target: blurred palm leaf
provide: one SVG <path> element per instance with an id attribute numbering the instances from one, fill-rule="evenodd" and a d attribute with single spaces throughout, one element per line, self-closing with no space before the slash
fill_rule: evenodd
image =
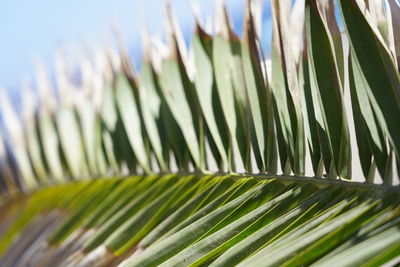
<path id="1" fill-rule="evenodd" d="M 25 93 L 23 116 L 19 116 L 14 106 L 3 95 L 1 106 L 4 128 L 0 133 L 0 264 L 6 266 L 100 265 L 142 266 L 311 265 L 374 265 L 397 262 L 400 246 L 400 196 L 398 175 L 400 140 L 400 79 L 398 66 L 399 6 L 396 1 L 322 1 L 316 0 L 272 1 L 273 31 L 270 61 L 263 53 L 260 32 L 260 2 L 247 0 L 242 40 L 233 32 L 228 12 L 222 3 L 218 3 L 215 35 L 206 29 L 195 6 L 196 23 L 194 37 L 188 54 L 171 9 L 167 7 L 168 44 L 153 40 L 144 30 L 144 59 L 139 74 L 135 71 L 120 40 L 119 54 L 108 46 L 92 60 L 82 60 L 82 81 L 78 86 L 66 71 L 63 57 L 57 57 L 56 93 L 43 68 L 38 64 L 36 81 L 41 95 Z M 361 170 L 366 183 L 348 181 L 356 168 Z M 346 33 L 340 33 L 340 22 L 344 23 Z M 340 7 L 341 17 L 334 13 L 336 5 Z"/>

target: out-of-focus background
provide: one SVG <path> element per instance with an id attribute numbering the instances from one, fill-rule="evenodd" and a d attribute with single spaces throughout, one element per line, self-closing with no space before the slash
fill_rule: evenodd
<path id="1" fill-rule="evenodd" d="M 111 29 L 113 25 L 118 25 L 123 34 L 130 55 L 137 65 L 140 65 L 141 56 L 140 29 L 142 21 L 146 21 L 152 35 L 160 35 L 164 34 L 165 0 L 75 0 L 61 1 L 39 0 L 34 1 L 26 0 L 15 0 L 11 1 L 0 1 L 0 90 L 7 90 L 13 100 L 17 100 L 24 84 L 34 88 L 33 78 L 34 68 L 32 62 L 34 58 L 39 58 L 51 72 L 54 68 L 53 56 L 56 50 L 60 50 L 69 57 L 74 57 L 86 49 L 90 51 L 93 47 L 100 45 L 111 36 Z M 194 19 L 188 0 L 170 0 L 187 43 L 192 36 Z M 239 34 L 241 33 L 244 4 L 244 0 L 227 0 L 226 2 L 231 15 L 235 31 Z M 268 1 L 264 1 L 264 9 L 262 43 L 266 51 L 271 37 L 271 29 L 270 6 Z M 216 0 L 192 0 L 199 5 L 204 20 L 214 17 Z"/>

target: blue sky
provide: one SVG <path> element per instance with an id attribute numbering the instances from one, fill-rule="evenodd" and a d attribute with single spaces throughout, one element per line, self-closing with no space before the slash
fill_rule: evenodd
<path id="1" fill-rule="evenodd" d="M 18 92 L 22 80 L 31 81 L 33 72 L 32 57 L 36 56 L 43 60 L 48 67 L 52 69 L 52 57 L 55 49 L 77 44 L 82 45 L 86 44 L 101 43 L 110 31 L 112 23 L 116 21 L 123 33 L 130 53 L 137 59 L 140 54 L 139 29 L 140 25 L 140 14 L 143 10 L 151 31 L 154 34 L 163 32 L 163 18 L 164 0 L 62 0 L 55 1 L 47 0 L 20 0 L 6 1 L 2 0 L 0 4 L 0 87 L 6 88 L 14 94 Z M 187 0 L 172 0 L 172 5 L 187 39 L 192 34 L 193 18 Z M 227 0 L 228 7 L 233 18 L 236 30 L 240 32 L 242 23 L 244 0 Z M 203 17 L 213 15 L 215 5 L 214 0 L 198 0 L 202 10 Z M 268 13 L 269 8 L 267 3 L 264 3 L 265 9 Z"/>

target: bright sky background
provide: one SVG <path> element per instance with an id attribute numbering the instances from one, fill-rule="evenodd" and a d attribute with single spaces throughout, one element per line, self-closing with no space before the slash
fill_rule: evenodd
<path id="1" fill-rule="evenodd" d="M 5 88 L 14 95 L 19 92 L 21 81 L 31 81 L 33 70 L 32 57 L 37 56 L 52 70 L 52 57 L 55 49 L 88 44 L 100 44 L 107 36 L 113 23 L 117 22 L 123 33 L 130 53 L 136 61 L 140 61 L 140 43 L 139 38 L 140 16 L 143 12 L 152 33 L 159 34 L 163 33 L 164 0 L 59 0 L 55 1 L 49 0 L 14 0 L 10 1 L 0 0 L 0 86 Z M 186 38 L 190 38 L 193 28 L 193 20 L 192 13 L 187 0 L 171 0 L 172 4 Z M 226 0 L 237 32 L 241 31 L 245 0 Z M 215 0 L 198 0 L 202 10 L 203 18 L 214 15 L 215 5 Z M 265 21 L 264 26 L 264 39 L 270 38 L 270 14 L 268 1 L 264 1 L 264 15 Z"/>

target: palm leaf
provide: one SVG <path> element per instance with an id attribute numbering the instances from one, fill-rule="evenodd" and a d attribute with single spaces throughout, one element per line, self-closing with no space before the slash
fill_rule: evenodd
<path id="1" fill-rule="evenodd" d="M 298 1 L 292 6 L 290 1 L 272 1 L 273 33 L 270 56 L 264 54 L 258 21 L 261 7 L 257 1 L 247 0 L 242 39 L 233 31 L 227 10 L 221 1 L 217 4 L 216 31 L 214 35 L 202 22 L 198 9 L 194 7 L 196 22 L 193 40 L 188 55 L 170 5 L 167 5 L 167 44 L 152 38 L 143 30 L 144 57 L 140 71 L 136 73 L 119 36 L 119 52 L 110 45 L 96 53 L 95 60 L 82 59 L 82 83 L 75 83 L 64 62 L 58 58 L 55 91 L 42 65 L 37 64 L 38 97 L 30 91 L 24 92 L 22 117 L 6 95 L 2 96 L 0 134 L 0 260 L 1 266 L 116 266 L 231 266 L 364 265 L 397 264 L 400 241 L 400 193 L 398 185 L 399 148 L 400 82 L 398 70 L 398 5 L 392 1 Z M 339 20 L 344 22 L 346 33 L 340 33 Z M 341 18 L 335 15 L 335 7 L 341 8 Z"/>

